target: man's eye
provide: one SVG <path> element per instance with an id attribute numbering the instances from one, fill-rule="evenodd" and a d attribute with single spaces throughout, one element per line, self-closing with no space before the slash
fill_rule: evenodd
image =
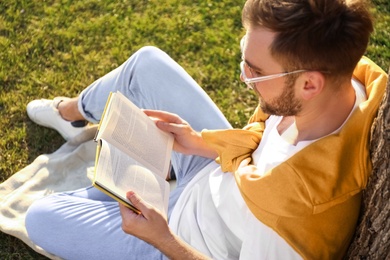
<path id="1" fill-rule="evenodd" d="M 261 77 L 262 75 L 262 73 L 258 71 L 252 70 L 252 72 L 253 76 L 257 77 Z"/>

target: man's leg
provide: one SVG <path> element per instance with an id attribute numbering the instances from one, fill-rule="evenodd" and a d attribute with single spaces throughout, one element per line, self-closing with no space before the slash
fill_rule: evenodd
<path id="1" fill-rule="evenodd" d="M 126 96 L 140 108 L 163 110 L 177 114 L 189 123 L 195 130 L 210 129 L 220 129 L 231 128 L 229 123 L 218 108 L 209 97 L 187 72 L 164 52 L 155 47 L 143 47 L 117 68 L 94 82 L 81 93 L 78 97 L 58 103 L 58 113 L 65 119 L 71 121 L 85 119 L 91 122 L 98 123 L 102 115 L 109 93 L 119 91 Z M 172 163 L 177 179 L 177 189 L 172 196 L 170 203 L 175 203 L 179 192 L 198 171 L 212 160 L 196 156 L 187 156 L 173 152 L 172 157 Z M 56 121 L 64 121 L 60 118 Z M 49 117 L 45 116 L 42 120 Z"/>
<path id="2" fill-rule="evenodd" d="M 190 123 L 193 128 L 199 131 L 205 128 L 210 129 L 231 127 L 224 117 L 222 113 L 209 97 L 187 72 L 165 53 L 154 47 L 144 47 L 131 56 L 126 62 L 119 67 L 93 83 L 81 93 L 79 101 L 79 109 L 84 116 L 88 121 L 95 122 L 99 121 L 103 112 L 105 103 L 110 92 L 120 91 L 139 107 L 141 108 L 163 110 L 177 114 Z"/>
<path id="3" fill-rule="evenodd" d="M 26 217 L 26 226 L 30 239 L 35 243 L 47 251 L 64 259 L 159 259 L 163 258 L 160 252 L 145 242 L 123 232 L 121 228 L 121 217 L 118 208 L 118 203 L 95 188 L 91 187 L 71 192 L 54 194 L 37 201 L 29 208 Z"/>
<path id="4" fill-rule="evenodd" d="M 140 108 L 162 110 L 177 114 L 189 123 L 195 130 L 200 131 L 203 129 L 220 129 L 231 128 L 229 123 L 218 108 L 203 90 L 186 71 L 165 53 L 157 48 L 153 47 L 144 47 L 135 53 L 124 63 L 119 67 L 93 83 L 81 93 L 78 99 L 78 109 L 85 119 L 92 122 L 98 122 L 103 112 L 106 101 L 110 92 L 119 91 L 127 97 Z M 184 185 L 201 169 L 211 161 L 211 160 L 195 156 L 187 156 L 177 153 L 173 153 L 172 158 L 172 164 L 177 176 L 177 185 L 178 191 Z"/>
<path id="5" fill-rule="evenodd" d="M 118 68 L 95 82 L 81 93 L 78 98 L 64 101 L 59 104 L 59 113 L 68 120 L 80 120 L 80 117 L 71 118 L 76 113 L 66 113 L 77 107 L 82 117 L 92 122 L 99 122 L 106 101 L 110 91 L 120 91 L 141 108 L 165 110 L 179 115 L 188 122 L 197 130 L 223 128 L 230 128 L 229 124 L 217 107 L 189 75 L 175 62 L 167 55 L 156 48 L 146 46 L 136 53 L 128 60 Z M 46 223 L 50 223 L 58 218 L 66 228 L 61 230 L 68 234 L 62 237 L 61 242 L 63 246 L 69 247 L 78 237 L 81 224 L 87 243 L 97 243 L 102 246 L 110 242 L 105 240 L 111 239 L 117 240 L 118 247 L 132 247 L 134 238 L 127 240 L 121 239 L 121 234 L 119 214 L 117 203 L 110 210 L 106 210 L 106 203 L 110 204 L 113 202 L 92 201 L 88 196 L 82 200 L 77 196 L 70 194 L 56 195 L 41 200 L 32 206 L 28 216 L 28 230 L 32 237 L 36 237 L 37 245 L 49 244 L 53 246 L 52 242 L 58 233 L 50 233 L 47 228 L 38 228 Z M 186 156 L 175 152 L 172 157 L 172 162 L 177 178 L 177 188 L 171 193 L 169 208 L 170 213 L 179 195 L 191 178 L 212 160 L 196 156 Z M 107 214 L 99 218 L 103 228 L 99 229 L 95 217 L 76 225 L 73 223 L 82 220 L 84 215 L 93 215 L 96 208 L 96 215 Z M 88 209 L 89 214 L 81 211 L 81 215 L 77 214 L 79 207 Z M 54 245 L 51 252 L 55 253 L 61 248 Z M 112 238 L 108 233 L 110 232 L 116 235 Z M 102 235 L 98 236 L 93 232 L 97 231 Z M 75 209 L 67 211 L 67 207 Z M 114 233 L 109 230 L 118 229 Z M 46 236 L 38 233 L 51 234 Z M 68 216 L 67 212 L 74 212 Z M 120 244 L 122 240 L 125 245 Z"/>
<path id="6" fill-rule="evenodd" d="M 85 119 L 91 122 L 98 123 L 102 115 L 109 93 L 119 91 L 126 96 L 140 108 L 163 110 L 177 114 L 189 123 L 195 130 L 210 129 L 222 129 L 231 127 L 229 123 L 218 108 L 209 97 L 187 72 L 164 52 L 154 47 L 143 47 L 117 68 L 94 82 L 81 93 L 78 97 L 58 103 L 59 114 L 64 118 L 70 121 Z M 196 156 L 187 156 L 177 153 L 172 153 L 172 163 L 177 179 L 177 191 L 171 196 L 175 198 L 169 202 L 174 204 L 179 192 L 196 173 L 212 160 Z"/>

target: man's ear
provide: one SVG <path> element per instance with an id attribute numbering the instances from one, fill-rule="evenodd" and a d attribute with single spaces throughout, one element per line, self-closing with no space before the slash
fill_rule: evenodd
<path id="1" fill-rule="evenodd" d="M 315 71 L 312 71 L 304 73 L 303 81 L 304 80 L 303 84 L 301 88 L 301 97 L 305 100 L 309 100 L 313 98 L 322 92 L 324 88 L 325 84 L 325 79 L 324 75 L 320 72 Z"/>

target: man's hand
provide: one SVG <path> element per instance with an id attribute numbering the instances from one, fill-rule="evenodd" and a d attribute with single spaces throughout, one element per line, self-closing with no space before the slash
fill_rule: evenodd
<path id="1" fill-rule="evenodd" d="M 170 259 L 187 259 L 191 260 L 209 259 L 192 248 L 171 232 L 168 226 L 167 221 L 159 211 L 141 199 L 138 195 L 131 191 L 127 193 L 127 197 L 135 207 L 141 211 L 139 215 L 120 203 L 120 210 L 122 218 L 122 228 L 124 232 L 135 236 L 154 246 Z"/>
<path id="2" fill-rule="evenodd" d="M 173 149 L 178 152 L 189 155 L 197 155 L 205 157 L 214 159 L 217 157 L 217 153 L 206 144 L 203 140 L 200 134 L 193 129 L 188 123 L 177 115 L 167 112 L 155 110 L 143 110 L 145 114 L 152 118 L 156 123 L 157 127 L 164 131 L 172 133 L 175 139 L 174 145 Z"/>
<path id="3" fill-rule="evenodd" d="M 122 228 L 124 232 L 135 236 L 157 247 L 159 243 L 162 243 L 164 239 L 168 238 L 172 235 L 170 231 L 168 226 L 167 221 L 160 212 L 149 204 L 142 200 L 138 195 L 131 191 L 127 193 L 127 197 L 136 208 L 140 210 L 143 214 L 138 214 L 133 211 L 120 203 L 120 210 L 122 218 Z"/>

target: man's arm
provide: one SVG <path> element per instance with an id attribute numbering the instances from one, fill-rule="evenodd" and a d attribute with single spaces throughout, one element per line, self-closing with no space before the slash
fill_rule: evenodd
<path id="1" fill-rule="evenodd" d="M 155 110 L 144 110 L 144 113 L 155 120 L 157 127 L 166 132 L 173 134 L 175 140 L 173 149 L 178 152 L 189 155 L 195 155 L 202 156 L 208 158 L 215 159 L 218 155 L 216 151 L 210 147 L 208 145 L 203 139 L 200 133 L 196 132 L 188 123 L 177 115 L 168 112 Z"/>
<path id="2" fill-rule="evenodd" d="M 160 212 L 145 202 L 137 195 L 133 192 L 127 192 L 127 197 L 143 214 L 137 214 L 128 208 L 120 204 L 120 210 L 122 218 L 122 229 L 127 233 L 135 236 L 154 246 L 170 259 L 187 259 L 192 260 L 209 259 L 208 257 L 202 254 L 191 247 L 170 231 L 167 221 Z"/>

